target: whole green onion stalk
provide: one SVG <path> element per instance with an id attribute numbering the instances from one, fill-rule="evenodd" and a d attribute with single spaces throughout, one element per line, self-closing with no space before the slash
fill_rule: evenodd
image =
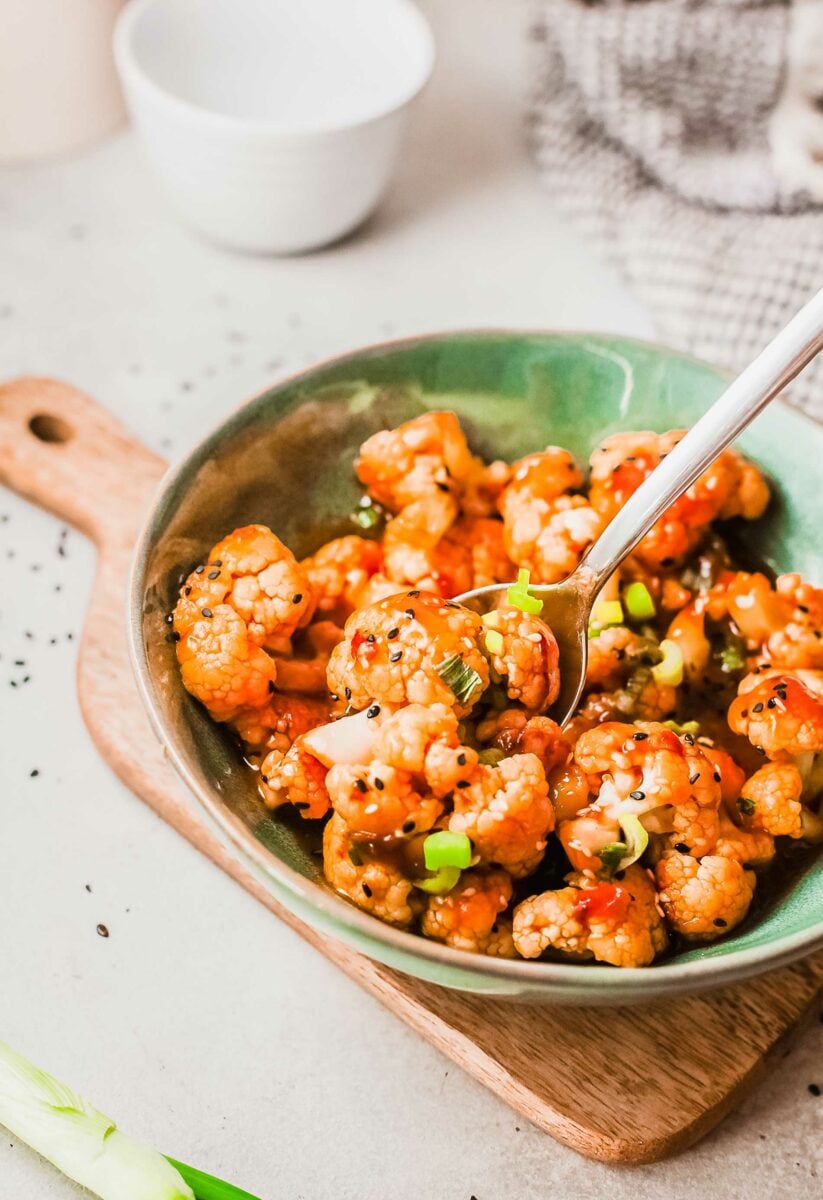
<path id="1" fill-rule="evenodd" d="M 0 1123 L 58 1168 L 64 1174 L 104 1200 L 258 1200 L 245 1191 L 169 1159 L 120 1131 L 115 1123 L 67 1086 L 38 1068 L 0 1040 Z"/>

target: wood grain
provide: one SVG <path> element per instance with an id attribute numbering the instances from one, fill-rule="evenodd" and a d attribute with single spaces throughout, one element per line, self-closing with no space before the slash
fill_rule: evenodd
<path id="1" fill-rule="evenodd" d="M 191 843 L 434 1046 L 540 1128 L 590 1158 L 623 1163 L 649 1162 L 683 1149 L 711 1129 L 766 1071 L 768 1059 L 816 1007 L 823 984 L 823 954 L 724 990 L 645 1007 L 597 1009 L 529 1005 L 447 991 L 392 971 L 313 931 L 285 910 L 249 875 L 202 822 L 162 754 L 132 680 L 124 623 L 111 626 L 110 613 L 124 610 L 130 549 L 165 465 L 83 392 L 49 379 L 22 379 L 0 387 L 0 481 L 87 533 L 98 547 L 97 572 L 79 654 L 78 691 L 84 718 L 95 743 L 121 779 Z"/>

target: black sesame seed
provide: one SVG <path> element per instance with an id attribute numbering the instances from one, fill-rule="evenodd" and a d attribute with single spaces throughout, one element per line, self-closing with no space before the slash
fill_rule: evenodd
<path id="1" fill-rule="evenodd" d="M 774 709 L 777 703 L 776 699 L 772 697 L 767 702 L 767 707 L 770 709 Z"/>
<path id="2" fill-rule="evenodd" d="M 690 785 L 693 785 L 699 781 L 700 777 L 700 773 L 699 772 L 694 775 L 690 777 L 689 781 Z"/>
<path id="3" fill-rule="evenodd" d="M 330 693 L 330 699 L 334 702 L 338 702 L 339 700 L 339 695 L 335 693 Z"/>
<path id="4" fill-rule="evenodd" d="M 690 848 L 685 842 L 679 842 L 674 845 L 675 850 L 682 854 L 689 854 Z"/>
<path id="5" fill-rule="evenodd" d="M 364 794 L 368 791 L 368 786 L 365 781 L 361 779 L 357 779 L 355 782 L 355 786 L 357 790 Z"/>
<path id="6" fill-rule="evenodd" d="M 389 655 L 389 660 L 391 663 L 395 663 L 399 661 L 403 656 L 403 650 L 398 650 Z"/>
<path id="7" fill-rule="evenodd" d="M 470 780 L 458 780 L 456 786 L 461 789 L 466 788 L 470 786 Z"/>
<path id="8" fill-rule="evenodd" d="M 720 783 L 721 781 L 721 775 L 719 771 L 715 771 L 713 774 L 713 778 L 715 782 Z"/>
<path id="9" fill-rule="evenodd" d="M 185 586 L 184 592 L 185 596 L 189 596 L 191 594 L 192 588 L 191 586 L 187 586 L 186 588 Z"/>
<path id="10" fill-rule="evenodd" d="M 363 891 L 367 898 L 371 898 L 373 893 L 369 885 L 365 881 L 361 885 Z"/>
<path id="11" fill-rule="evenodd" d="M 347 700 L 351 700 L 352 693 L 351 689 L 347 686 L 344 690 L 344 695 Z"/>
<path id="12" fill-rule="evenodd" d="M 746 718 L 748 717 L 748 709 L 743 709 L 741 712 L 741 717 L 745 719 Z"/>
<path id="13" fill-rule="evenodd" d="M 373 644 L 376 640 L 376 635 L 372 634 L 368 634 L 365 639 L 367 643 Z"/>
<path id="14" fill-rule="evenodd" d="M 684 736 L 684 740 L 688 745 L 693 746 L 695 743 L 694 736 L 687 732 Z"/>
<path id="15" fill-rule="evenodd" d="M 763 710 L 764 706 L 763 702 L 758 702 L 752 707 L 752 712 L 759 713 Z"/>
<path id="16" fill-rule="evenodd" d="M 26 665 L 26 660 L 22 659 L 17 659 L 12 661 L 14 666 L 22 667 Z"/>
<path id="17" fill-rule="evenodd" d="M 298 801 L 294 803 L 295 810 L 302 811 L 308 810 L 311 806 L 310 802 L 302 801 Z"/>
<path id="18" fill-rule="evenodd" d="M 798 603 L 797 607 L 798 611 L 804 613 L 808 613 L 810 609 L 806 606 Z"/>
<path id="19" fill-rule="evenodd" d="M 205 607 L 201 609 L 202 616 L 205 618 L 213 618 L 213 613 L 212 609 L 208 607 Z"/>
<path id="20" fill-rule="evenodd" d="M 660 560 L 660 565 L 663 567 L 668 567 L 674 564 L 674 557 L 667 556 Z"/>
<path id="21" fill-rule="evenodd" d="M 724 919 L 719 917 L 714 919 L 713 923 L 716 927 L 721 928 L 727 927 L 728 922 Z"/>
<path id="22" fill-rule="evenodd" d="M 642 741 L 648 739 L 648 734 L 644 732 L 636 732 L 633 736 L 633 740 L 638 741 Z"/>
<path id="23" fill-rule="evenodd" d="M 625 870 L 618 870 L 613 877 L 619 881 L 625 879 Z"/>
<path id="24" fill-rule="evenodd" d="M 110 937 L 108 928 L 103 923 L 96 925 L 96 931 L 98 935 L 104 938 Z"/>
<path id="25" fill-rule="evenodd" d="M 408 593 L 409 598 L 415 598 L 419 596 L 421 591 L 417 590 L 413 590 Z"/>
<path id="26" fill-rule="evenodd" d="M 298 604 L 302 601 L 303 597 L 303 593 L 295 593 L 292 597 L 292 604 Z"/>
<path id="27" fill-rule="evenodd" d="M 29 772 L 31 778 L 35 778 L 39 776 L 40 772 L 39 773 L 39 769 L 35 768 Z"/>
<path id="28" fill-rule="evenodd" d="M 411 619 L 415 618 L 415 610 L 412 608 L 408 608 L 410 609 L 405 610 L 405 615 Z"/>
<path id="29" fill-rule="evenodd" d="M 387 638 L 389 640 L 394 640 L 398 636 L 400 631 L 398 627 L 395 627 L 388 631 Z"/>
<path id="30" fill-rule="evenodd" d="M 407 834 L 412 832 L 416 829 L 415 821 L 409 820 L 404 822 L 402 826 L 402 832 Z"/>
<path id="31" fill-rule="evenodd" d="M 637 801 L 641 801 L 645 799 L 645 793 L 640 790 L 635 790 L 630 793 L 630 798 L 631 798 Z"/>
<path id="32" fill-rule="evenodd" d="M 808 1086 L 808 1090 L 811 1095 L 817 1097 L 821 1096 L 823 1094 L 823 1090 L 818 1084 L 814 1083 L 810 1083 Z"/>
<path id="33" fill-rule="evenodd" d="M 269 680 L 267 685 L 269 694 L 273 694 L 276 690 L 274 682 L 271 680 Z"/>
<path id="34" fill-rule="evenodd" d="M 374 704 L 369 707 L 366 713 L 367 719 L 375 718 L 381 712 L 379 704 Z"/>
<path id="35" fill-rule="evenodd" d="M 384 790 L 385 785 L 382 779 L 375 777 L 374 781 L 374 785 L 377 790 L 380 791 Z"/>
<path id="36" fill-rule="evenodd" d="M 209 571 L 207 575 L 207 579 L 214 580 L 218 578 L 220 574 L 220 568 Z"/>
<path id="37" fill-rule="evenodd" d="M 460 753 L 457 758 L 458 765 L 463 766 L 465 765 L 467 760 L 465 753 Z"/>
<path id="38" fill-rule="evenodd" d="M 178 643 L 181 639 L 181 634 L 177 631 L 173 631 L 169 636 L 169 641 L 173 643 Z"/>
<path id="39" fill-rule="evenodd" d="M 445 483 L 437 481 L 436 484 L 437 488 L 442 492 L 448 493 L 450 489 L 448 485 Z"/>
<path id="40" fill-rule="evenodd" d="M 194 573 L 198 574 L 202 574 L 205 570 L 205 565 L 201 564 L 196 567 Z"/>
<path id="41" fill-rule="evenodd" d="M 208 565 L 219 568 L 223 566 L 222 560 L 214 560 Z"/>
<path id="42" fill-rule="evenodd" d="M 761 746 L 755 746 L 754 748 L 760 755 L 765 756 L 766 753 L 764 748 Z"/>

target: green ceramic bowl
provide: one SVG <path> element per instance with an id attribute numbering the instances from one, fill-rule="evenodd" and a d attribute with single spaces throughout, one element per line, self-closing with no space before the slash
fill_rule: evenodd
<path id="1" fill-rule="evenodd" d="M 327 888 L 300 823 L 266 812 L 232 739 L 183 691 L 164 619 L 175 599 L 180 579 L 228 529 L 250 522 L 265 522 L 300 555 L 352 527 L 347 517 L 359 495 L 351 467 L 357 449 L 367 435 L 436 406 L 457 410 L 474 449 L 486 457 L 515 458 L 553 441 L 570 448 L 583 462 L 603 434 L 622 429 L 662 429 L 692 424 L 722 390 L 724 377 L 712 367 L 661 347 L 603 335 L 468 331 L 389 343 L 331 360 L 272 387 L 233 414 L 168 475 L 137 547 L 131 594 L 131 631 L 136 673 L 158 733 L 178 770 L 245 863 L 278 899 L 307 923 L 392 967 L 446 986 L 480 992 L 578 1003 L 617 1004 L 712 987 L 775 967 L 823 945 L 823 858 L 816 859 L 730 937 L 645 969 L 620 970 L 606 966 L 495 960 L 463 953 L 388 926 L 354 908 Z M 741 445 L 776 480 L 775 498 L 765 519 L 742 533 L 757 557 L 779 570 L 796 569 L 819 579 L 819 466 L 823 458 L 823 431 L 795 412 L 775 402 L 746 433 Z"/>

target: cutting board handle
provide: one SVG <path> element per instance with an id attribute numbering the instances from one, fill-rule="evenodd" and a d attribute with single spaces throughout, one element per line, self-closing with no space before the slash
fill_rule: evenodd
<path id="1" fill-rule="evenodd" d="M 113 416 L 83 392 L 69 384 L 49 378 L 25 377 L 0 385 L 0 482 L 87 533 L 96 542 L 133 542 L 138 524 L 165 468 L 165 462 L 136 439 Z"/>

